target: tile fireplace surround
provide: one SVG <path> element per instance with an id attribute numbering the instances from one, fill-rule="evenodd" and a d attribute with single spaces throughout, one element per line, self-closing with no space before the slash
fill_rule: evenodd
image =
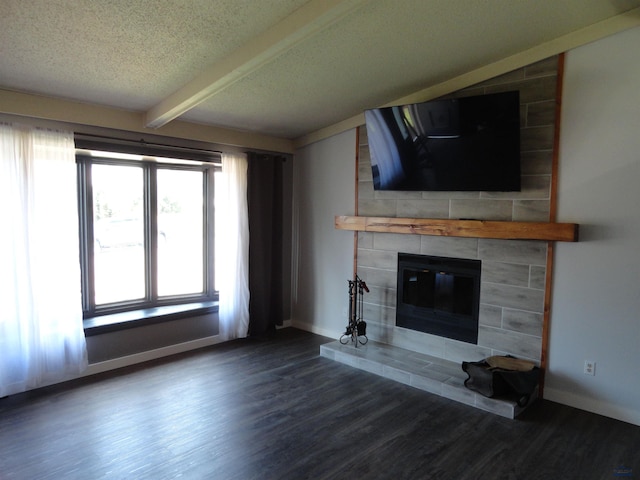
<path id="1" fill-rule="evenodd" d="M 367 335 L 370 341 L 366 349 L 333 343 L 322 347 L 321 355 L 410 384 L 430 386 L 426 390 L 512 418 L 519 412 L 513 407 L 493 404 L 460 386 L 466 376 L 459 365 L 463 361 L 476 361 L 492 355 L 508 354 L 541 363 L 548 241 L 419 235 L 360 231 L 357 235 L 357 273 L 368 285 L 370 292 L 364 295 L 364 319 L 367 323 Z M 450 219 L 468 218 L 509 222 L 548 222 L 550 218 L 558 57 L 553 57 L 455 93 L 451 96 L 475 95 L 519 89 L 521 101 L 521 192 L 374 192 L 366 131 L 363 125 L 359 131 L 357 216 Z M 395 326 L 397 256 L 398 252 L 482 260 L 478 345 L 473 345 Z M 401 359 L 411 359 L 415 364 L 398 366 Z M 437 386 L 433 382 L 435 377 L 441 378 Z"/>

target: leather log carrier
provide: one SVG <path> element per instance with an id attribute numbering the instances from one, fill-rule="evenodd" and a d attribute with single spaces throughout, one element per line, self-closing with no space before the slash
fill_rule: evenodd
<path id="1" fill-rule="evenodd" d="M 478 362 L 462 362 L 462 369 L 468 376 L 464 383 L 467 388 L 487 397 L 515 397 L 519 407 L 523 407 L 528 404 L 530 398 L 539 382 L 540 369 L 532 362 L 510 356 L 492 356 Z"/>

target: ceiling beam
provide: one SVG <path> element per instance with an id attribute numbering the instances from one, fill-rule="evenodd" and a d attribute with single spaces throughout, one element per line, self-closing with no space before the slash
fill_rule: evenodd
<path id="1" fill-rule="evenodd" d="M 479 68 L 397 99 L 378 107 L 385 107 L 423 102 L 439 97 L 536 62 L 598 40 L 622 31 L 640 26 L 640 6 L 624 13 L 612 17 L 564 35 Z M 349 118 L 334 124 L 294 139 L 294 147 L 298 149 L 348 130 L 365 124 L 364 111 Z"/>
<path id="2" fill-rule="evenodd" d="M 272 61 L 302 40 L 310 37 L 336 22 L 368 0 L 312 0 L 281 21 L 236 50 L 226 57 L 212 65 L 181 88 L 152 108 L 145 114 L 145 124 L 147 128 L 158 128 L 183 114 L 262 66 Z"/>

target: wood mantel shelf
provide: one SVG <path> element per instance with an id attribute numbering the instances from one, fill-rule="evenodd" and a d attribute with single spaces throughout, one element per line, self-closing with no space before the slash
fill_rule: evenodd
<path id="1" fill-rule="evenodd" d="M 567 223 L 537 222 L 526 222 L 470 220 L 383 217 L 351 216 L 335 216 L 335 229 L 358 231 L 459 237 L 522 240 L 532 240 L 574 242 L 578 241 L 579 224 Z"/>

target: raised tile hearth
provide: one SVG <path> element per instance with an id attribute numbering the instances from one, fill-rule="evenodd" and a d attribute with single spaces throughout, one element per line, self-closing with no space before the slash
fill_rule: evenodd
<path id="1" fill-rule="evenodd" d="M 320 355 L 347 365 L 397 381 L 404 384 L 508 418 L 513 419 L 537 400 L 537 390 L 532 396 L 527 406 L 519 407 L 515 400 L 496 398 L 487 398 L 468 389 L 463 385 L 467 375 L 462 371 L 460 364 L 393 346 L 372 341 L 357 348 L 351 343 L 344 345 L 336 341 L 320 346 Z"/>

